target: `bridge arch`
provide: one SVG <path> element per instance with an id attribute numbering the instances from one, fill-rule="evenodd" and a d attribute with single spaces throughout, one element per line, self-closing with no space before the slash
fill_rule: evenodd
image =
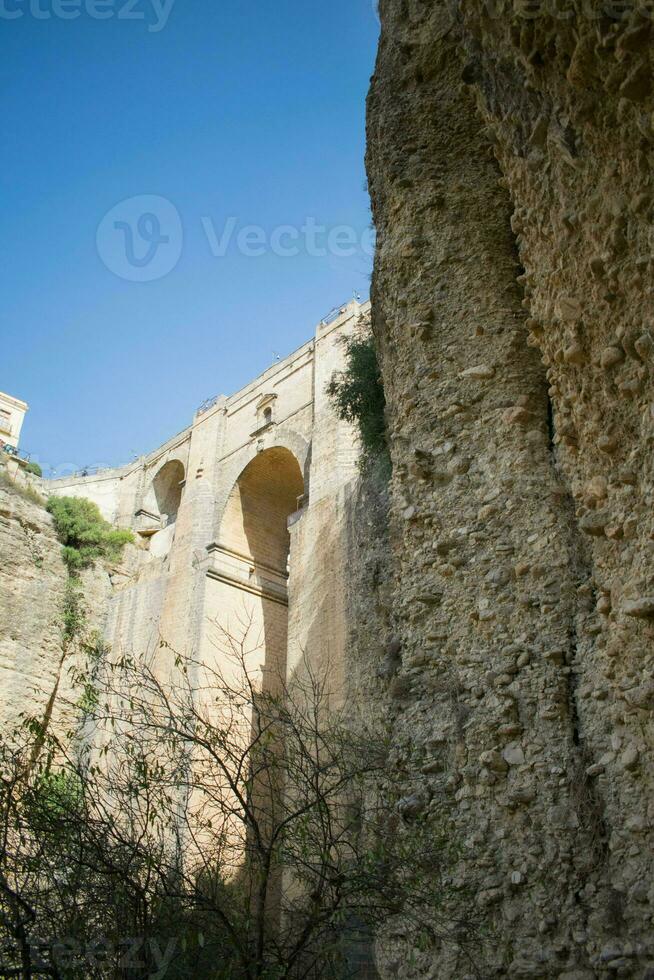
<path id="1" fill-rule="evenodd" d="M 174 458 L 169 460 L 160 467 L 150 481 L 143 498 L 143 509 L 150 515 L 160 518 L 162 528 L 175 523 L 181 501 L 183 488 L 185 480 L 185 468 L 181 460 Z"/>
<path id="2" fill-rule="evenodd" d="M 298 433 L 290 429 L 281 430 L 281 426 L 276 432 L 267 437 L 264 446 L 257 440 L 253 440 L 233 455 L 224 468 L 221 476 L 220 487 L 216 496 L 214 524 L 214 536 L 217 541 L 220 537 L 220 531 L 229 499 L 238 480 L 249 464 L 263 454 L 275 449 L 285 450 L 294 457 L 300 470 L 303 482 L 303 496 L 308 499 L 310 488 L 311 443 Z"/>
<path id="3" fill-rule="evenodd" d="M 274 447 L 257 454 L 244 468 L 235 482 L 223 512 L 219 534 L 219 542 L 225 548 L 250 558 L 255 565 L 281 576 L 286 576 L 289 548 L 288 517 L 298 509 L 304 492 L 304 481 L 297 458 L 286 448 Z"/>
<path id="4" fill-rule="evenodd" d="M 215 642 L 219 650 L 241 645 L 263 690 L 273 690 L 286 676 L 288 619 L 288 590 L 290 538 L 287 519 L 302 506 L 305 487 L 303 471 L 295 454 L 285 446 L 275 445 L 248 455 L 230 489 L 220 514 L 216 540 L 210 547 L 211 610 L 215 612 L 216 627 L 221 634 Z"/>
<path id="5" fill-rule="evenodd" d="M 161 515 L 163 520 L 168 524 L 175 522 L 181 501 L 183 485 L 185 480 L 185 470 L 183 464 L 178 459 L 172 459 L 167 462 L 157 473 L 153 480 L 152 487 L 158 511 Z"/>

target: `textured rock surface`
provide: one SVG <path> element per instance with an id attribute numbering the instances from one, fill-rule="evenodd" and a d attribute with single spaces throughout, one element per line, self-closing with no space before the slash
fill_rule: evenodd
<path id="1" fill-rule="evenodd" d="M 20 715 L 42 719 L 47 715 L 60 725 L 75 697 L 68 670 L 77 652 L 74 647 L 64 653 L 62 642 L 62 616 L 68 575 L 61 557 L 61 546 L 55 534 L 50 516 L 42 506 L 4 482 L 0 486 L 0 692 L 0 725 L 5 732 L 20 722 Z M 102 630 L 111 586 L 108 573 L 98 566 L 83 573 L 83 607 L 86 618 L 85 635 Z"/>
<path id="2" fill-rule="evenodd" d="M 2 693 L 1 717 L 4 725 L 10 718 L 13 722 L 21 712 L 36 714 L 40 712 L 54 683 L 61 654 L 61 611 L 67 574 L 61 558 L 61 547 L 54 533 L 51 518 L 41 506 L 26 499 L 11 488 L 0 484 L 0 682 Z"/>
<path id="3" fill-rule="evenodd" d="M 568 2 L 569 18 L 549 18 L 546 4 L 521 4 L 498 15 L 497 4 L 387 0 L 381 4 L 382 38 L 369 101 L 369 177 L 380 243 L 374 277 L 373 326 L 382 351 L 394 467 L 391 533 L 395 567 L 394 618 L 402 649 L 402 666 L 389 685 L 398 757 L 415 776 L 407 791 L 427 793 L 432 809 L 450 812 L 463 850 L 454 878 L 475 887 L 480 926 L 492 930 L 476 962 L 484 976 L 646 976 L 653 967 L 652 772 L 653 569 L 651 444 L 654 425 L 652 381 L 652 124 L 650 22 L 629 15 L 597 16 L 597 7 Z M 409 963 L 409 952 L 398 938 L 385 946 L 386 975 L 464 977 L 471 967 L 449 942 Z"/>
<path id="4" fill-rule="evenodd" d="M 348 683 L 369 711 L 393 725 L 392 761 L 406 776 L 397 808 L 402 825 L 446 815 L 459 849 L 451 883 L 472 888 L 474 945 L 463 954 L 453 932 L 435 948 L 414 950 L 400 926 L 379 940 L 380 968 L 387 977 L 654 977 L 654 771 L 652 763 L 654 692 L 654 479 L 652 475 L 654 319 L 652 24 L 626 2 L 562 3 L 514 0 L 381 0 L 382 38 L 369 103 L 369 176 L 379 243 L 373 287 L 373 325 L 381 350 L 394 469 L 387 539 L 384 500 L 365 487 L 341 494 L 337 511 L 326 510 L 341 481 L 327 479 L 340 450 L 343 473 L 349 473 L 351 442 L 330 425 L 313 445 L 326 471 L 311 482 L 311 508 L 293 527 L 296 541 L 331 525 L 344 534 L 347 562 L 330 558 L 329 589 L 321 586 L 319 549 L 306 566 L 306 601 L 295 605 L 293 625 L 301 639 L 312 627 L 318 651 L 332 646 L 339 656 L 345 620 L 352 640 L 345 664 Z M 54 686 L 61 657 L 59 618 L 66 576 L 47 514 L 14 494 L 0 489 L 0 664 L 3 711 L 39 711 Z M 146 638 L 158 624 L 170 578 L 169 621 L 185 636 L 197 597 L 186 574 L 216 532 L 213 517 L 224 399 L 196 427 L 199 440 L 174 551 L 141 568 L 139 555 L 115 575 L 114 632 Z M 243 420 L 224 449 L 243 451 L 223 480 L 227 493 L 256 448 L 256 410 L 233 398 Z M 98 616 L 110 586 L 106 574 L 88 585 Z M 110 517 L 138 510 L 128 494 L 112 503 Z M 318 379 L 321 394 L 335 362 L 329 355 Z M 331 570 L 346 564 L 349 578 L 337 588 Z M 97 492 L 111 502 L 121 477 Z"/>

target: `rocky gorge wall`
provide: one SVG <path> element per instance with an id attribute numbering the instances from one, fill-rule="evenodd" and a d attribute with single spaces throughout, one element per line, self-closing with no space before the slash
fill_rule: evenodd
<path id="1" fill-rule="evenodd" d="M 379 945 L 385 976 L 654 977 L 653 775 L 654 565 L 652 438 L 654 432 L 652 260 L 652 22 L 630 4 L 381 1 L 381 46 L 368 104 L 368 170 L 378 245 L 373 286 L 373 327 L 381 353 L 393 464 L 390 534 L 394 572 L 392 622 L 402 654 L 386 684 L 398 763 L 407 769 L 406 792 L 415 803 L 405 821 L 447 813 L 460 848 L 451 884 L 472 886 L 479 942 L 462 953 L 454 920 L 441 948 L 418 953 L 401 931 Z"/>
<path id="2" fill-rule="evenodd" d="M 381 976 L 407 978 L 535 977 L 586 980 L 597 977 L 654 978 L 654 728 L 654 549 L 652 460 L 654 323 L 652 22 L 627 3 L 562 2 L 530 0 L 381 0 L 382 36 L 368 107 L 368 173 L 379 243 L 373 283 L 373 326 L 382 361 L 393 469 L 389 504 L 380 486 L 350 483 L 353 445 L 323 409 L 309 506 L 290 530 L 304 560 L 296 565 L 290 624 L 304 646 L 334 655 L 359 708 L 391 725 L 391 768 L 403 775 L 397 807 L 403 833 L 419 822 L 449 825 L 454 846 L 437 943 L 417 948 L 410 923 L 397 922 L 377 940 Z M 188 477 L 173 557 L 129 550 L 121 569 L 114 569 L 110 630 L 145 648 L 156 635 L 169 588 L 168 626 L 184 638 L 200 604 L 188 583 L 216 534 L 214 506 L 257 452 L 285 442 L 257 423 L 256 398 L 274 384 L 273 373 L 196 423 L 196 454 L 184 459 Z M 61 611 L 67 579 L 50 519 L 42 507 L 0 487 L 0 662 L 3 718 L 42 711 L 62 676 Z M 142 514 L 132 486 L 119 498 L 120 475 L 97 491 L 110 517 Z M 105 616 L 113 584 L 106 569 L 86 584 L 99 621 Z M 289 419 L 304 411 L 309 437 L 315 392 L 302 398 L 294 363 Z M 318 373 L 319 396 L 339 362 L 335 345 Z M 236 419 L 232 441 L 222 438 L 227 417 Z M 87 482 L 61 491 L 92 495 Z M 464 922 L 457 896 L 471 896 Z"/>
<path id="3" fill-rule="evenodd" d="M 75 714 L 74 704 L 79 696 L 70 674 L 70 667 L 81 664 L 79 643 L 64 641 L 64 619 L 69 579 L 51 517 L 37 493 L 27 492 L 6 476 L 6 469 L 0 464 L 0 730 L 8 736 L 24 719 L 35 718 L 61 732 Z M 82 572 L 79 588 L 80 640 L 86 642 L 103 629 L 111 587 L 110 572 L 99 564 Z"/>
<path id="4" fill-rule="evenodd" d="M 40 505 L 23 496 L 8 481 L 0 486 L 0 618 L 0 675 L 3 698 L 1 707 L 3 724 L 16 720 L 20 713 L 40 713 L 44 706 L 44 692 L 54 684 L 61 653 L 60 635 L 61 619 L 67 575 L 61 556 L 61 546 L 55 535 L 50 517 Z"/>

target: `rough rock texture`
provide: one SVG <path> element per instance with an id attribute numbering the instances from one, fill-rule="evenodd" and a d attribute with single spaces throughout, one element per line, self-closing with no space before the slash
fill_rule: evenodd
<path id="1" fill-rule="evenodd" d="M 0 683 L 3 695 L 1 709 L 3 723 L 15 722 L 21 712 L 38 714 L 44 704 L 44 693 L 53 686 L 61 654 L 61 616 L 67 573 L 61 557 L 61 547 L 55 535 L 50 517 L 42 507 L 3 484 L 0 488 Z"/>
<path id="2" fill-rule="evenodd" d="M 434 811 L 450 813 L 462 852 L 452 880 L 475 888 L 479 927 L 488 930 L 472 960 L 482 975 L 550 977 L 649 976 L 654 964 L 652 823 L 654 819 L 652 748 L 654 593 L 651 442 L 654 431 L 651 182 L 654 142 L 650 67 L 651 23 L 633 14 L 598 16 L 600 5 L 566 3 L 569 18 L 547 16 L 553 5 L 382 0 L 380 53 L 369 99 L 369 176 L 379 243 L 373 287 L 373 326 L 381 348 L 394 467 L 391 534 L 395 569 L 394 623 L 402 646 L 402 667 L 387 689 L 395 720 L 397 756 L 414 774 L 412 785 Z M 452 942 L 410 959 L 401 937 L 383 947 L 386 976 L 464 977 L 474 972 Z"/>
<path id="3" fill-rule="evenodd" d="M 388 717 L 385 689 L 398 669 L 397 645 L 393 636 L 390 617 L 393 591 L 392 569 L 388 560 L 388 490 L 385 476 L 373 470 L 365 472 L 352 486 L 345 503 L 343 524 L 341 530 L 344 564 L 348 571 L 345 578 L 344 619 L 349 631 L 342 666 L 329 685 L 338 702 L 345 693 L 344 705 L 353 728 L 360 731 L 362 724 L 367 734 L 375 740 L 386 737 Z M 342 939 L 351 976 L 363 980 L 377 979 L 374 935 L 358 921 L 352 929 L 352 922 L 344 930 Z M 375 799 L 380 788 L 375 785 L 373 795 Z"/>
<path id="4" fill-rule="evenodd" d="M 60 727 L 70 714 L 70 707 L 76 696 L 71 684 L 68 669 L 78 651 L 73 647 L 64 652 L 62 640 L 62 618 L 68 574 L 61 557 L 61 546 L 55 534 L 50 516 L 42 506 L 4 480 L 0 485 L 0 692 L 0 726 L 4 735 L 20 722 L 21 716 L 48 719 Z M 86 617 L 85 635 L 103 628 L 111 585 L 107 571 L 98 567 L 83 572 L 83 607 Z"/>

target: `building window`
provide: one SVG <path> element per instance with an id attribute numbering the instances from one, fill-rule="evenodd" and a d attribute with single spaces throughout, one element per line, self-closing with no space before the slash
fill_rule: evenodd
<path id="1" fill-rule="evenodd" d="M 261 396 L 257 401 L 256 406 L 256 427 L 250 435 L 255 435 L 256 433 L 264 430 L 274 424 L 275 414 L 275 403 L 277 394 L 267 393 Z"/>

